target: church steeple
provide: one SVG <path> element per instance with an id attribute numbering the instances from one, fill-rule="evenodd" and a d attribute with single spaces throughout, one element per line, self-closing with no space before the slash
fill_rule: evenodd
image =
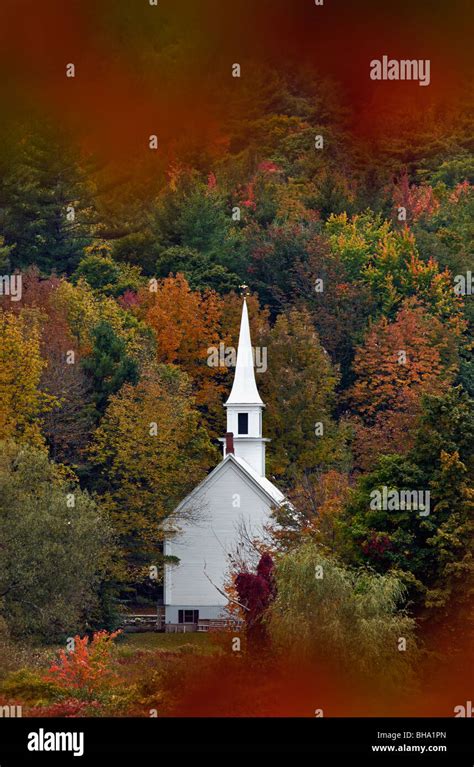
<path id="1" fill-rule="evenodd" d="M 244 297 L 241 320 L 239 339 L 234 380 L 231 392 L 225 406 L 233 404 L 255 404 L 263 406 L 263 403 L 259 395 L 256 384 L 249 322 L 247 305 Z"/>
<path id="2" fill-rule="evenodd" d="M 262 437 L 262 411 L 265 406 L 259 395 L 256 383 L 247 305 L 244 297 L 234 380 L 230 395 L 224 406 L 227 410 L 227 432 L 233 432 L 233 437 L 235 457 L 244 459 L 260 476 L 265 476 L 265 444 L 267 440 Z"/>

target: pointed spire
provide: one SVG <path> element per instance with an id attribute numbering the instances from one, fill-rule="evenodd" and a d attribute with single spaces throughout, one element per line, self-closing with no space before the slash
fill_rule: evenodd
<path id="1" fill-rule="evenodd" d="M 241 321 L 239 340 L 236 364 L 234 380 L 231 392 L 226 404 L 251 404 L 264 405 L 259 395 L 256 384 L 251 341 L 247 305 L 244 297 Z"/>

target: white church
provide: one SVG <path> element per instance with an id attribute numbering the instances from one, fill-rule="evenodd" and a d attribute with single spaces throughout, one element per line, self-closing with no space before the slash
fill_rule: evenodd
<path id="1" fill-rule="evenodd" d="M 262 411 L 265 406 L 257 391 L 247 306 L 244 298 L 234 380 L 230 395 L 224 406 L 227 412 L 227 434 L 223 442 L 223 459 L 210 473 L 177 507 L 176 516 L 179 521 L 179 532 L 165 540 L 164 555 L 179 558 L 179 565 L 165 564 L 164 589 L 164 618 L 166 631 L 206 630 L 211 625 L 226 618 L 227 599 L 223 590 L 229 571 L 230 557 L 240 543 L 243 528 L 254 537 L 261 537 L 265 526 L 270 520 L 270 510 L 285 503 L 285 497 L 276 486 L 265 477 L 265 449 L 267 440 L 262 435 Z"/>

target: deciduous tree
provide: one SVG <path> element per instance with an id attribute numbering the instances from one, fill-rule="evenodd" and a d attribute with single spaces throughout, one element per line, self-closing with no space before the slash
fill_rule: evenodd
<path id="1" fill-rule="evenodd" d="M 73 635 L 78 629 L 84 630 L 97 605 L 97 590 L 100 581 L 106 579 L 112 535 L 110 527 L 96 503 L 53 463 L 49 461 L 45 451 L 31 446 L 19 446 L 10 441 L 3 441 L 0 456 L 0 593 L 2 598 L 1 609 L 13 634 L 25 638 L 39 638 L 47 642 L 57 641 Z"/>
<path id="2" fill-rule="evenodd" d="M 56 400 L 40 390 L 39 384 L 46 362 L 41 356 L 41 333 L 38 313 L 28 309 L 16 314 L 9 312 L 0 312 L 0 396 L 2 403 L 0 414 L 0 438 L 40 445 L 44 442 L 41 433 L 40 415 L 56 405 Z"/>
<path id="3" fill-rule="evenodd" d="M 319 468 L 339 466 L 347 461 L 345 429 L 337 426 L 332 415 L 338 373 L 332 366 L 328 355 L 321 345 L 308 311 L 294 309 L 278 316 L 274 326 L 264 340 L 268 351 L 268 369 L 261 377 L 260 393 L 267 406 L 265 417 L 265 432 L 272 440 L 268 463 L 270 473 L 286 481 L 295 480 L 305 472 L 312 472 Z"/>
<path id="4" fill-rule="evenodd" d="M 429 316 L 423 308 L 410 300 L 403 305 L 392 323 L 384 316 L 369 328 L 363 345 L 357 348 L 354 362 L 355 382 L 347 395 L 355 414 L 355 443 L 354 448 L 358 465 L 368 469 L 381 453 L 405 453 L 413 444 L 423 394 L 445 392 L 453 379 L 456 368 L 456 348 L 452 336 L 439 320 Z"/>
<path id="5" fill-rule="evenodd" d="M 121 557 L 116 574 L 136 581 L 149 575 L 146 564 L 161 564 L 160 549 L 163 538 L 165 521 L 179 502 L 205 475 L 207 469 L 217 458 L 193 402 L 188 377 L 174 366 L 151 366 L 144 372 L 136 385 L 125 383 L 117 394 L 111 395 L 108 406 L 94 437 L 90 452 L 91 461 L 97 472 L 97 489 L 104 507 L 109 513 L 119 538 Z"/>

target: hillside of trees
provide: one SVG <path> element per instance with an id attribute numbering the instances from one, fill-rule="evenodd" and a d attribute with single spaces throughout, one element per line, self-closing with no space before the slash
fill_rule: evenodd
<path id="1" fill-rule="evenodd" d="M 353 582 L 348 572 L 371 572 L 374 602 L 402 610 L 401 625 L 425 638 L 433 632 L 455 651 L 462 635 L 472 633 L 474 464 L 473 269 L 474 158 L 466 103 L 457 110 L 437 107 L 368 138 L 355 133 L 348 110 L 327 83 L 304 70 L 288 74 L 271 71 L 240 85 L 238 107 L 221 115 L 225 147 L 178 146 L 162 171 L 133 165 L 120 179 L 78 146 L 67 132 L 45 120 L 4 125 L 0 145 L 0 275 L 4 275 L 0 319 L 0 540 L 0 608 L 3 630 L 12 639 L 47 644 L 102 629 L 115 630 L 127 604 L 154 604 L 161 581 L 149 579 L 150 566 L 162 567 L 161 547 L 166 523 L 178 502 L 219 462 L 218 438 L 226 431 L 222 403 L 232 382 L 233 368 L 208 365 L 209 349 L 237 345 L 243 291 L 247 293 L 253 344 L 268 351 L 268 369 L 256 378 L 265 405 L 264 432 L 271 439 L 266 472 L 294 504 L 277 512 L 270 548 L 278 568 L 279 597 L 271 616 L 279 640 L 293 630 L 278 620 L 278 605 L 295 611 L 295 570 L 325 560 L 335 577 L 334 594 L 365 588 L 363 578 Z M 409 508 L 388 511 L 370 506 L 374 490 L 411 488 L 430 493 L 430 514 L 422 515 Z M 21 275 L 21 298 L 12 295 L 10 275 Z"/>

